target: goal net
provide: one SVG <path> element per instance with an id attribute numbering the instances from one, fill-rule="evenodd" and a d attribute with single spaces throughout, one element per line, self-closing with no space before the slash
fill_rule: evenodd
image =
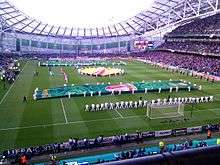
<path id="1" fill-rule="evenodd" d="M 165 104 L 158 105 L 156 104 L 152 105 L 154 104 L 150 104 L 147 106 L 146 117 L 148 117 L 149 119 L 153 119 L 168 118 L 172 118 L 183 117 L 184 115 L 184 104 L 180 103 L 176 104 L 167 104 L 163 105 Z"/>

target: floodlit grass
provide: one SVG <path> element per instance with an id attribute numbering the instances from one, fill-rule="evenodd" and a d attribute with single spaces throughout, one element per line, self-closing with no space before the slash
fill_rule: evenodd
<path id="1" fill-rule="evenodd" d="M 36 87 L 41 89 L 60 86 L 64 85 L 64 80 L 62 75 L 60 75 L 60 68 L 56 67 L 52 68 L 55 74 L 54 78 L 49 76 L 48 68 L 44 67 L 38 67 L 36 61 L 29 61 L 24 65 L 24 69 L 11 89 L 7 85 L 7 90 L 0 89 L 0 101 L 9 88 L 10 90 L 0 106 L 0 149 L 1 151 L 6 149 L 24 147 L 64 141 L 71 137 L 85 138 L 86 137 L 90 138 L 98 136 L 101 134 L 105 136 L 133 132 L 137 130 L 144 131 L 177 128 L 181 127 L 194 126 L 211 122 L 216 122 L 220 121 L 220 83 L 213 83 L 179 74 L 180 73 L 173 73 L 163 70 L 154 68 L 140 62 L 127 62 L 127 66 L 119 66 L 125 69 L 126 74 L 121 76 L 107 77 L 103 78 L 97 77 L 80 76 L 74 68 L 70 67 L 63 67 L 69 78 L 69 84 L 80 84 L 102 82 L 121 82 L 162 80 L 177 79 L 183 79 L 197 84 L 201 84 L 203 88 L 202 91 L 194 91 L 190 92 L 184 91 L 170 93 L 166 92 L 159 93 L 137 94 L 133 95 L 129 94 L 117 96 L 109 96 L 81 97 L 49 99 L 36 101 L 31 98 Z M 127 100 L 138 100 L 141 96 L 145 99 L 154 99 L 167 97 L 169 95 L 173 97 L 202 96 L 211 95 L 215 96 L 215 101 L 212 103 L 201 104 L 194 106 L 193 114 L 192 118 L 190 115 L 191 105 L 185 105 L 185 116 L 190 119 L 186 121 L 170 122 L 164 122 L 165 119 L 149 120 L 144 117 L 147 110 L 143 109 L 110 111 L 90 112 L 84 112 L 85 104 L 99 103 L 104 102 Z M 28 103 L 22 103 L 23 96 L 28 96 Z M 39 77 L 33 77 L 33 72 L 39 70 Z"/>

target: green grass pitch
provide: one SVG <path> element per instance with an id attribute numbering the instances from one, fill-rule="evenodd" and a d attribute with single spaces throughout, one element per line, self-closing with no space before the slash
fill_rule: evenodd
<path id="1" fill-rule="evenodd" d="M 219 123 L 220 119 L 220 83 L 213 83 L 179 74 L 180 73 L 173 73 L 160 69 L 158 69 L 140 62 L 127 62 L 127 66 L 119 66 L 124 68 L 126 73 L 125 75 L 113 77 L 95 77 L 81 76 L 71 67 L 63 67 L 69 78 L 69 83 L 78 84 L 102 82 L 121 82 L 162 80 L 177 79 L 183 79 L 203 86 L 202 91 L 194 91 L 190 92 L 184 91 L 170 93 L 166 92 L 158 93 L 137 94 L 133 95 L 129 94 L 117 96 L 109 96 L 81 97 L 49 99 L 36 101 L 32 99 L 33 92 L 36 87 L 43 89 L 52 87 L 61 86 L 65 83 L 63 77 L 58 75 L 50 78 L 48 68 L 37 66 L 37 61 L 28 61 L 21 64 L 25 67 L 16 81 L 11 87 L 7 85 L 7 90 L 3 90 L 2 81 L 0 84 L 0 151 L 11 148 L 17 148 L 30 146 L 34 146 L 56 142 L 61 142 L 67 140 L 71 137 L 84 138 L 90 138 L 99 136 L 100 134 L 106 136 L 117 134 L 131 133 L 137 130 L 142 131 L 167 129 L 191 126 L 195 126 L 211 122 Z M 177 122 L 165 123 L 162 119 L 148 121 L 145 117 L 146 109 L 109 111 L 91 112 L 84 112 L 85 104 L 107 102 L 120 100 L 136 100 L 143 96 L 144 99 L 163 98 L 169 95 L 172 97 L 179 97 L 213 95 L 215 100 L 213 103 L 199 104 L 194 107 L 192 119 L 190 115 L 191 106 L 185 105 L 185 116 L 190 120 Z M 60 67 L 55 67 L 51 69 L 56 73 L 60 73 Z M 22 100 L 24 95 L 28 96 L 28 103 L 23 103 Z M 39 70 L 39 77 L 34 77 L 33 72 Z"/>

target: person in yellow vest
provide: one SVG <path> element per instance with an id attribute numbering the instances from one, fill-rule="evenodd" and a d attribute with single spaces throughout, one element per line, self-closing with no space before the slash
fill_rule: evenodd
<path id="1" fill-rule="evenodd" d="M 218 138 L 217 141 L 217 145 L 220 145 L 220 138 Z"/>
<path id="2" fill-rule="evenodd" d="M 165 147 L 165 143 L 162 141 L 160 141 L 159 144 L 160 152 L 163 153 Z"/>

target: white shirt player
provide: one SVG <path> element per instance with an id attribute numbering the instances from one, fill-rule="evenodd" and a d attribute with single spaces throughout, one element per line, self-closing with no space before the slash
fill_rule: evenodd
<path id="1" fill-rule="evenodd" d="M 137 108 L 138 106 L 138 102 L 136 100 L 134 103 L 134 108 Z"/>
<path id="2" fill-rule="evenodd" d="M 123 109 L 124 109 L 124 101 L 121 101 L 120 104 L 120 108 Z"/>
<path id="3" fill-rule="evenodd" d="M 95 104 L 92 104 L 91 107 L 92 109 L 90 110 L 94 111 L 95 109 Z"/>
<path id="4" fill-rule="evenodd" d="M 129 104 L 126 100 L 125 104 L 125 108 L 128 108 L 128 104 Z"/>
<path id="5" fill-rule="evenodd" d="M 138 107 L 142 107 L 143 102 L 142 104 L 142 102 L 144 101 L 140 100 L 139 99 L 138 106 Z"/>
<path id="6" fill-rule="evenodd" d="M 104 109 L 108 109 L 108 107 L 109 103 L 105 103 Z"/>
<path id="7" fill-rule="evenodd" d="M 214 101 L 213 97 L 214 98 L 213 96 L 209 96 L 210 100 L 208 101 L 213 102 Z"/>
<path id="8" fill-rule="evenodd" d="M 100 109 L 99 110 L 100 106 L 99 104 L 96 104 L 96 111 L 97 111 L 101 110 Z"/>
<path id="9" fill-rule="evenodd" d="M 100 110 L 103 110 L 104 108 L 104 104 L 102 102 L 101 105 Z"/>
<path id="10" fill-rule="evenodd" d="M 147 100 L 144 100 L 144 102 L 143 107 L 147 107 Z"/>
<path id="11" fill-rule="evenodd" d="M 133 108 L 133 101 L 129 101 L 129 108 Z"/>
<path id="12" fill-rule="evenodd" d="M 85 111 L 89 111 L 89 105 L 85 105 Z"/>
<path id="13" fill-rule="evenodd" d="M 110 104 L 110 110 L 114 109 L 114 105 L 111 101 Z"/>
<path id="14" fill-rule="evenodd" d="M 115 109 L 119 109 L 120 108 L 119 105 L 121 103 L 117 102 L 116 101 L 116 105 Z"/>

